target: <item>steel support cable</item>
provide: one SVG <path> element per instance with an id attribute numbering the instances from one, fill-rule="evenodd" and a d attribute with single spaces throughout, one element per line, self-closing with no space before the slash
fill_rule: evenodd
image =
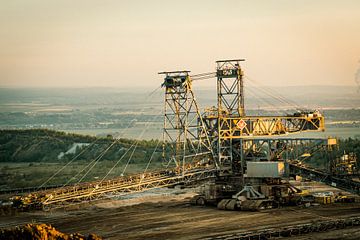
<path id="1" fill-rule="evenodd" d="M 273 94 L 269 91 L 264 88 L 258 88 L 262 90 L 262 91 L 282 102 L 290 105 L 297 108 L 300 107 L 302 107 L 298 105 L 298 104 L 284 97 L 279 93 L 277 92 L 273 89 L 270 89 L 275 92 L 277 93 L 275 94 Z M 257 81 L 247 76 L 244 76 L 251 82 L 249 83 L 258 84 L 256 85 L 260 86 L 260 83 Z"/>
<path id="2" fill-rule="evenodd" d="M 116 139 L 103 153 L 94 163 L 86 173 L 82 177 L 78 182 L 79 184 L 87 175 L 95 166 L 99 161 L 113 145 L 119 141 L 121 139 Z M 132 151 L 134 152 L 138 143 L 140 139 L 138 139 L 137 141 L 136 139 L 135 145 L 135 149 Z M 143 134 L 149 125 L 147 125 L 147 126 L 143 131 L 141 135 L 141 138 Z M 153 119 L 155 120 L 155 119 L 157 116 Z"/>
<path id="3" fill-rule="evenodd" d="M 94 141 L 85 148 L 78 154 L 74 157 L 67 163 L 61 168 L 50 177 L 36 189 L 38 190 L 42 187 L 47 183 L 50 181 L 56 176 L 63 170 L 73 162 L 80 156 L 88 149 L 96 143 L 99 139 L 100 138 L 96 138 L 95 141 Z"/>
<path id="4" fill-rule="evenodd" d="M 295 107 L 297 110 L 297 106 L 295 106 L 291 103 L 290 103 L 279 97 L 273 94 L 268 91 L 267 91 L 251 82 L 248 83 L 252 86 L 250 87 L 252 87 L 259 91 L 260 91 L 270 97 L 278 101 L 282 104 L 289 105 L 292 107 Z"/>
<path id="5" fill-rule="evenodd" d="M 261 91 L 272 98 L 273 98 L 281 102 L 289 105 L 293 107 L 295 107 L 295 109 L 299 109 L 299 106 L 292 103 L 291 103 L 284 98 L 280 98 L 258 87 L 254 85 L 251 85 Z M 267 99 L 261 99 L 261 100 L 274 108 L 274 110 L 278 110 L 286 114 L 290 114 L 289 113 L 284 110 L 278 109 L 275 104 L 271 103 L 272 102 L 265 100 Z M 216 74 L 216 72 L 212 73 L 209 74 L 215 74 L 215 75 L 211 76 L 205 76 L 196 78 L 192 78 L 193 81 L 204 80 L 217 77 L 216 76 Z M 249 89 L 248 87 L 247 90 L 251 91 L 250 87 Z M 196 76 L 198 75 L 194 75 L 192 76 Z M 250 80 L 247 76 L 246 77 Z M 256 96 L 255 93 L 254 96 Z M 204 73 L 203 75 L 205 75 Z"/>
<path id="6" fill-rule="evenodd" d="M 162 88 L 161 84 L 160 86 L 156 88 L 147 95 L 147 97 L 151 97 L 155 92 Z M 148 98 L 147 100 L 149 100 Z"/>
<path id="7" fill-rule="evenodd" d="M 190 75 L 191 78 L 202 77 L 202 76 L 213 75 L 217 73 L 215 72 L 210 72 L 206 73 L 202 73 L 198 74 Z"/>
<path id="8" fill-rule="evenodd" d="M 143 135 L 146 131 L 150 125 L 148 121 L 147 127 L 146 125 L 145 127 L 136 141 L 135 147 L 134 148 L 124 168 L 122 172 L 122 176 L 124 174 L 129 164 L 136 149 L 139 142 Z M 153 122 L 157 117 L 159 116 L 155 116 L 153 119 Z"/>
<path id="9" fill-rule="evenodd" d="M 118 162 L 121 161 L 121 160 L 130 150 L 134 145 L 134 143 L 133 143 L 122 156 L 118 161 Z M 97 186 L 101 185 L 101 184 L 107 176 L 107 174 L 96 186 L 91 192 L 92 194 L 97 188 Z M 82 180 L 80 179 L 78 183 Z M 95 162 L 95 164 L 93 166 L 97 164 Z"/>
<path id="10" fill-rule="evenodd" d="M 132 150 L 132 152 L 129 158 L 130 159 L 134 153 L 138 144 L 138 141 L 135 141 L 125 152 L 113 166 L 103 178 L 100 182 L 100 185 L 106 178 L 121 161 L 126 155 L 130 150 L 131 148 Z M 122 176 L 124 172 L 124 170 L 121 175 Z M 142 136 L 144 134 L 141 134 L 141 138 Z"/>
<path id="11" fill-rule="evenodd" d="M 155 155 L 157 149 L 160 143 L 160 141 L 158 141 L 154 150 L 145 168 L 143 174 L 145 174 L 148 169 L 150 164 L 152 160 L 154 155 Z"/>
<path id="12" fill-rule="evenodd" d="M 80 171 L 74 176 L 72 177 L 75 178 L 79 175 L 93 163 L 98 159 L 107 148 L 104 149 L 104 150 L 91 161 Z M 69 184 L 72 180 L 72 178 L 68 180 L 63 186 L 63 187 Z M 127 128 L 131 126 L 131 123 L 134 121 L 131 121 L 128 126 L 128 127 L 124 129 L 122 133 L 124 133 Z M 112 144 L 113 144 L 112 142 L 109 146 Z M 119 139 L 114 140 L 116 141 Z"/>
<path id="13" fill-rule="evenodd" d="M 263 103 L 264 103 L 268 106 L 272 107 L 274 110 L 278 110 L 276 105 L 270 101 L 263 97 L 263 95 L 259 94 L 259 92 L 249 87 L 245 87 L 246 92 L 247 91 L 254 97 Z"/>
<path id="14" fill-rule="evenodd" d="M 150 122 L 149 120 L 146 124 L 146 128 L 144 129 L 143 130 L 139 137 L 138 138 L 131 146 L 122 156 L 114 165 L 105 176 L 101 181 L 102 182 L 112 171 L 119 163 L 123 158 L 125 155 L 130 149 L 131 148 L 135 145 L 135 149 L 134 147 L 132 154 L 131 153 L 131 158 L 135 150 L 138 143 L 145 132 L 150 125 L 149 122 Z M 153 119 L 153 121 L 157 119 L 155 118 L 159 117 L 156 115 Z M 159 86 L 156 90 L 160 89 L 161 87 L 161 85 L 159 89 Z M 152 92 L 152 93 L 153 94 L 155 91 Z M 122 175 L 124 173 L 123 171 Z"/>
<path id="15" fill-rule="evenodd" d="M 80 154 L 75 157 L 69 162 L 59 170 L 47 179 L 47 180 L 37 187 L 37 191 L 38 190 L 51 180 L 64 169 L 78 157 L 84 152 L 81 152 Z M 54 138 L 52 137 L 45 131 L 46 136 L 50 138 Z M 43 139 L 38 143 L 36 144 L 38 145 L 44 141 L 44 139 Z M 97 141 L 97 139 L 95 139 L 95 141 L 93 143 Z"/>
<path id="16" fill-rule="evenodd" d="M 102 179 L 99 184 L 100 185 L 115 168 L 117 166 L 130 150 L 131 149 L 134 147 L 135 143 L 133 143 L 125 152 L 119 159 L 108 172 Z"/>
<path id="17" fill-rule="evenodd" d="M 303 107 L 292 100 L 289 99 L 281 95 L 280 93 L 273 89 L 270 89 L 276 93 L 275 95 L 270 93 L 269 90 L 268 93 L 274 96 L 279 99 L 281 99 L 288 104 L 293 106 L 294 107 L 298 110 L 302 110 L 305 108 Z M 252 78 L 250 78 L 250 77 L 246 75 L 245 77 L 250 81 L 259 85 L 260 85 L 260 83 Z M 263 89 L 263 91 L 267 91 L 268 90 Z"/>
<path id="18" fill-rule="evenodd" d="M 260 97 L 260 95 L 255 92 L 255 91 L 250 88 L 246 87 L 245 89 L 249 92 L 257 99 L 270 106 L 275 110 L 285 113 L 286 114 L 290 114 L 284 110 L 280 109 L 273 103 L 272 103 L 264 98 Z"/>
<path id="19" fill-rule="evenodd" d="M 42 184 L 38 187 L 38 189 L 45 185 L 45 184 L 51 180 L 62 171 L 73 162 L 88 149 L 90 149 L 90 146 L 94 145 L 99 139 L 100 138 L 96 138 L 93 142 L 84 149 L 77 155 L 72 159 L 65 165 L 62 167 L 56 172 L 48 179 Z M 89 165 L 89 163 L 86 167 L 79 172 L 80 173 L 86 169 Z M 63 185 L 63 187 L 67 185 L 71 180 L 70 178 L 70 181 L 69 181 Z M 152 94 L 156 91 L 154 91 L 150 93 Z M 131 123 L 130 123 L 128 127 L 130 127 Z M 49 136 L 48 133 L 47 135 Z M 157 90 L 156 88 L 155 90 Z"/>
<path id="20" fill-rule="evenodd" d="M 132 157 L 139 142 L 143 135 L 150 125 L 149 122 L 150 122 L 149 120 L 146 124 L 146 126 L 143 130 L 138 138 L 131 146 L 122 156 L 114 165 L 108 172 L 101 181 L 101 182 L 106 179 L 106 178 L 120 162 L 130 149 L 135 145 L 134 149 L 133 150 L 125 168 L 122 174 L 124 174 L 124 172 L 129 162 Z M 153 122 L 157 117 L 159 116 L 155 116 L 153 119 Z M 155 89 L 158 90 L 159 88 Z M 153 93 L 155 92 L 154 90 Z"/>
<path id="21" fill-rule="evenodd" d="M 265 94 L 270 97 L 280 102 L 280 103 L 289 105 L 296 108 L 297 110 L 297 106 L 296 106 L 291 103 L 290 103 L 279 97 L 260 87 L 251 82 L 249 82 L 251 86 Z"/>
<path id="22" fill-rule="evenodd" d="M 257 90 L 270 97 L 270 98 L 278 101 L 282 104 L 288 105 L 289 104 L 283 101 L 284 100 L 279 99 L 275 96 L 268 93 L 262 89 L 256 86 L 253 85 L 251 86 L 255 88 L 255 90 Z M 288 109 L 287 111 L 279 108 L 280 107 L 275 107 L 276 110 L 283 112 L 288 115 L 291 114 L 293 113 L 291 111 L 290 113 Z M 246 88 L 250 91 L 251 91 L 251 88 Z M 265 98 L 264 101 L 266 101 Z M 268 101 L 267 101 L 268 103 L 270 102 Z M 295 109 L 297 109 L 296 106 Z M 273 105 L 272 103 L 271 105 Z"/>
<path id="23" fill-rule="evenodd" d="M 207 74 L 209 75 L 204 75 L 194 76 L 190 76 L 191 79 L 195 79 L 199 78 L 208 77 L 216 76 L 216 74 Z"/>
<path id="24" fill-rule="evenodd" d="M 266 105 L 264 106 L 269 106 L 273 108 L 271 109 L 278 110 L 276 105 L 267 100 L 258 94 L 252 89 L 248 87 L 245 87 L 245 90 L 252 96 L 263 103 L 264 104 Z"/>
<path id="25" fill-rule="evenodd" d="M 99 183 L 98 185 L 102 185 L 101 184 L 115 168 L 132 148 L 133 148 L 132 154 L 131 154 L 130 158 L 131 158 L 135 150 L 138 143 L 142 136 L 145 131 L 143 130 L 142 134 L 140 135 L 138 140 L 131 145 L 119 159 L 108 172 L 102 179 Z M 159 140 L 152 155 L 150 159 L 152 158 L 160 142 Z M 124 170 L 123 173 L 121 174 L 124 174 Z M 154 119 L 155 121 L 155 118 Z M 148 168 L 148 165 L 147 166 Z"/>
<path id="26" fill-rule="evenodd" d="M 115 167 L 123 158 L 131 148 L 135 145 L 135 148 L 133 150 L 132 154 L 133 154 L 139 141 L 143 134 L 149 125 L 149 123 L 145 129 L 144 129 L 141 135 L 138 140 L 135 141 L 123 155 L 114 165 L 106 175 L 103 179 L 102 182 Z M 78 182 L 79 183 L 83 180 L 86 175 L 92 170 L 99 161 L 106 153 L 106 152 L 103 154 L 97 159 L 91 167 L 86 173 Z M 120 139 L 116 139 L 111 146 L 110 145 L 106 151 L 107 151 L 112 147 L 114 143 L 115 143 Z M 155 120 L 157 116 L 153 119 Z M 150 122 L 146 122 L 148 123 Z M 132 158 L 132 155 L 131 156 Z"/>
<path id="27" fill-rule="evenodd" d="M 302 109 L 301 106 L 300 106 L 294 102 L 292 102 L 287 99 L 279 94 L 279 96 L 272 94 L 270 92 L 263 89 L 254 85 L 252 86 L 255 87 L 267 95 L 273 98 L 278 100 L 279 102 L 287 104 L 293 107 L 295 107 L 296 110 L 300 110 Z M 216 76 L 216 72 L 211 72 L 213 73 L 205 73 L 201 74 L 191 75 L 192 81 L 204 80 L 217 77 Z M 256 81 L 252 79 L 251 79 L 247 76 L 245 76 L 247 79 L 255 83 Z"/>
<path id="28" fill-rule="evenodd" d="M 124 176 L 124 174 L 131 160 L 136 149 L 138 145 L 138 141 L 137 141 L 133 148 L 133 149 L 125 166 L 121 174 L 121 176 Z M 142 135 L 144 132 L 143 130 Z"/>
<path id="29" fill-rule="evenodd" d="M 95 164 L 91 167 L 90 171 L 93 168 L 100 159 L 98 159 L 99 157 L 102 158 L 105 154 L 100 153 L 97 157 L 88 164 L 79 172 L 73 177 L 74 178 L 76 177 L 93 163 L 95 162 Z M 114 145 L 115 143 L 121 139 L 119 137 L 122 135 L 131 127 L 133 120 L 132 120 L 126 128 L 120 133 L 118 135 L 115 140 L 111 145 L 110 147 Z M 147 95 L 145 100 L 144 103 L 149 101 L 148 100 L 152 97 L 153 97 L 154 93 L 161 88 L 161 86 L 156 88 Z M 72 178 L 70 179 L 62 186 L 64 187 L 69 184 L 72 180 Z M 143 107 L 143 109 L 139 112 L 143 113 L 145 109 L 145 107 Z M 78 183 L 84 178 L 82 177 L 79 181 Z M 89 172 L 89 169 L 86 174 L 86 176 Z M 103 151 L 107 151 L 110 149 L 105 150 Z"/>
<path id="30" fill-rule="evenodd" d="M 195 81 L 199 81 L 206 80 L 217 77 L 215 76 L 211 76 L 213 77 L 200 78 L 192 80 Z"/>
<path id="31" fill-rule="evenodd" d="M 68 166 L 73 162 L 88 149 L 96 143 L 99 139 L 97 137 L 93 142 L 84 149 L 77 155 L 72 159 L 65 165 L 62 167 L 45 181 L 45 182 L 41 184 L 38 188 L 39 189 L 44 186 L 44 185 L 50 181 L 61 172 Z M 162 86 L 158 87 L 149 94 L 148 97 L 150 97 Z M 131 126 L 132 120 L 130 123 L 124 130 L 121 134 L 124 134 L 126 129 L 127 129 Z M 91 161 L 87 166 L 78 173 L 80 173 L 85 170 L 89 165 L 90 167 Z M 70 181 L 69 181 L 62 186 L 66 186 L 71 180 L 70 178 Z"/>
<path id="32" fill-rule="evenodd" d="M 86 147 L 86 149 L 85 149 L 74 158 L 68 163 L 64 166 L 57 172 L 56 172 L 54 177 L 58 174 L 63 170 L 65 169 L 65 167 L 69 165 L 74 161 L 82 154 L 87 150 L 90 149 L 90 145 L 94 145 L 96 141 L 101 140 L 98 138 L 96 138 L 91 144 Z M 93 160 L 87 165 L 79 172 L 72 178 L 76 177 L 87 168 L 90 166 L 93 161 L 95 161 L 96 158 Z M 63 187 L 70 183 L 71 181 L 71 179 L 63 185 Z M 125 129 L 130 127 L 132 122 L 134 121 L 131 121 L 130 123 Z"/>
<path id="33" fill-rule="evenodd" d="M 199 77 L 191 78 L 192 81 L 196 81 L 209 79 L 214 78 L 217 76 L 215 75 L 208 75 L 210 76 L 205 76 Z"/>
<path id="34" fill-rule="evenodd" d="M 154 156 L 157 149 L 159 145 L 160 141 L 158 141 L 155 148 L 154 149 L 154 150 L 144 170 L 141 178 L 140 179 L 139 183 L 140 185 L 142 181 L 145 177 L 145 174 L 147 171 L 153 158 L 153 156 Z"/>
<path id="35" fill-rule="evenodd" d="M 111 147 L 115 145 L 115 143 L 117 143 L 119 139 L 117 139 L 111 143 L 109 147 L 106 148 L 103 152 L 99 154 L 97 158 L 95 158 L 95 160 L 93 164 L 88 170 L 80 179 L 77 183 L 80 183 L 89 173 L 102 158 L 111 148 Z"/>

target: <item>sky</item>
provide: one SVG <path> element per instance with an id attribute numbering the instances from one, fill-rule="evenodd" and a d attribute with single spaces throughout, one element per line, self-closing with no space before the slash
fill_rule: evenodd
<path id="1" fill-rule="evenodd" d="M 233 0 L 183 0 L 179 1 L 161 0 L 30 0 L 1 0 L 0 5 L 0 87 L 143 87 L 150 88 L 159 86 L 163 78 L 156 73 L 161 71 L 182 70 L 190 70 L 192 74 L 215 71 L 215 60 L 245 58 L 242 67 L 246 75 L 263 85 L 273 86 L 322 85 L 341 85 L 356 86 L 356 73 L 360 67 L 360 0 L 340 0 L 255 0 L 249 1 Z M 215 80 L 201 81 L 200 86 L 214 86 Z"/>

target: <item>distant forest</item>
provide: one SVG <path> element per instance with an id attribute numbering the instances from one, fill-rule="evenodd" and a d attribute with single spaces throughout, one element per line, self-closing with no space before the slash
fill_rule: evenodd
<path id="1" fill-rule="evenodd" d="M 44 129 L 33 129 L 31 130 L 0 130 L 0 162 L 45 162 L 49 163 L 54 162 L 67 162 L 71 160 L 91 160 L 99 157 L 101 153 L 111 145 L 115 141 L 111 135 L 105 137 L 98 137 L 68 133 Z M 148 161 L 156 146 L 158 145 L 155 155 L 154 161 L 161 161 L 161 153 L 162 149 L 161 144 L 158 144 L 158 140 L 142 140 L 137 142 L 137 147 L 132 158 L 134 163 L 143 163 Z M 101 160 L 117 161 L 136 141 L 132 139 L 119 139 L 101 158 Z M 334 155 L 339 156 L 345 152 L 347 153 L 354 152 L 359 159 L 360 153 L 360 139 L 350 139 L 339 139 L 339 146 Z M 320 155 L 315 156 L 316 157 L 308 162 L 311 164 L 322 167 L 326 166 L 326 160 Z M 68 152 L 72 147 L 73 151 Z"/>
<path id="2" fill-rule="evenodd" d="M 360 139 L 358 138 L 352 139 L 354 138 L 349 138 L 347 139 L 342 139 L 338 140 L 339 145 L 331 152 L 328 154 L 324 155 L 324 152 L 315 152 L 305 163 L 317 168 L 327 169 L 328 171 L 330 162 L 328 161 L 331 159 L 335 159 L 342 156 L 344 154 L 354 153 L 357 157 L 358 161 L 357 162 L 357 169 L 359 169 L 360 167 L 360 159 L 359 161 L 360 153 Z"/>
<path id="3" fill-rule="evenodd" d="M 74 134 L 44 129 L 32 129 L 30 130 L 0 130 L 0 162 L 66 162 L 73 159 L 78 160 L 88 160 L 97 158 L 103 151 L 109 147 L 115 141 L 111 135 L 105 137 L 96 137 L 85 135 Z M 157 140 L 142 140 L 137 142 L 137 147 L 132 158 L 135 163 L 139 163 L 148 161 L 158 142 Z M 126 139 L 118 139 L 114 145 L 113 145 L 100 160 L 117 160 L 134 144 L 136 144 L 136 140 Z M 159 146 L 156 154 L 159 161 L 160 156 L 161 146 Z M 75 150 L 68 152 L 68 150 L 72 148 Z"/>

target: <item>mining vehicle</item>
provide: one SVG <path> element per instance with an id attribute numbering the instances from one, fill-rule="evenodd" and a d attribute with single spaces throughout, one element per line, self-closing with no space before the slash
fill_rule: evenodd
<path id="1" fill-rule="evenodd" d="M 37 191 L 30 194 L 13 198 L 13 206 L 23 209 L 47 209 L 63 207 L 75 204 L 145 191 L 152 189 L 182 185 L 198 186 L 202 182 L 201 192 L 190 201 L 194 204 L 201 205 L 211 204 L 226 210 L 255 210 L 278 207 L 282 205 L 312 202 L 309 194 L 296 188 L 289 183 L 290 175 L 300 175 L 313 180 L 323 180 L 327 184 L 356 194 L 360 194 L 360 183 L 339 177 L 320 170 L 307 167 L 304 163 L 305 158 L 311 156 L 313 152 L 325 148 L 328 152 L 337 145 L 336 139 L 295 137 L 298 132 L 319 132 L 325 130 L 325 118 L 319 110 L 308 110 L 294 105 L 296 112 L 277 116 L 248 116 L 245 111 L 244 90 L 244 78 L 248 81 L 254 81 L 245 75 L 240 65 L 243 59 L 216 61 L 216 72 L 191 75 L 189 70 L 161 72 L 164 77 L 162 86 L 165 91 L 164 98 L 164 118 L 162 147 L 163 169 L 128 175 L 112 178 L 83 183 L 68 184 L 58 188 Z M 217 105 L 201 111 L 192 88 L 193 81 L 216 79 L 216 99 Z M 285 104 L 292 103 L 267 88 L 261 90 Z"/>
<path id="2" fill-rule="evenodd" d="M 192 199 L 191 203 L 199 205 L 211 204 L 216 205 L 219 209 L 234 210 L 255 210 L 275 207 L 301 199 L 301 191 L 290 185 L 288 179 L 289 174 L 287 164 L 287 160 L 291 157 L 295 160 L 298 156 L 283 156 L 298 146 L 301 141 L 311 142 L 311 139 L 287 138 L 289 134 L 324 131 L 324 116 L 317 110 L 300 110 L 294 113 L 281 116 L 248 116 L 245 111 L 244 90 L 244 74 L 240 64 L 244 59 L 216 61 L 216 72 L 189 76 L 189 71 L 162 72 L 165 76 L 162 86 L 165 88 L 163 149 L 164 149 L 163 159 L 171 159 L 177 167 L 185 166 L 186 162 L 192 161 L 203 162 L 206 158 L 207 164 L 214 165 L 217 170 L 215 177 L 201 187 L 201 193 Z M 192 81 L 210 79 L 216 77 L 217 95 L 217 106 L 208 108 L 201 114 L 192 89 Z"/>

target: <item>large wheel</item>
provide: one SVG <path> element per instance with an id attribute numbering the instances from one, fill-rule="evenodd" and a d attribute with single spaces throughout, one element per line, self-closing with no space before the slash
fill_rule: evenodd
<path id="1" fill-rule="evenodd" d="M 206 201 L 204 197 L 200 196 L 199 196 L 196 202 L 196 205 L 204 206 L 206 203 Z"/>
<path id="2" fill-rule="evenodd" d="M 223 199 L 218 203 L 217 208 L 221 210 L 235 210 L 237 208 L 236 204 L 236 200 L 234 199 Z"/>
<path id="3" fill-rule="evenodd" d="M 231 199 L 227 202 L 226 206 L 226 210 L 230 210 L 233 211 L 237 209 L 237 203 L 236 199 Z"/>
<path id="4" fill-rule="evenodd" d="M 226 205 L 228 201 L 228 199 L 223 199 L 217 204 L 217 208 L 221 210 L 225 210 L 226 209 Z"/>

